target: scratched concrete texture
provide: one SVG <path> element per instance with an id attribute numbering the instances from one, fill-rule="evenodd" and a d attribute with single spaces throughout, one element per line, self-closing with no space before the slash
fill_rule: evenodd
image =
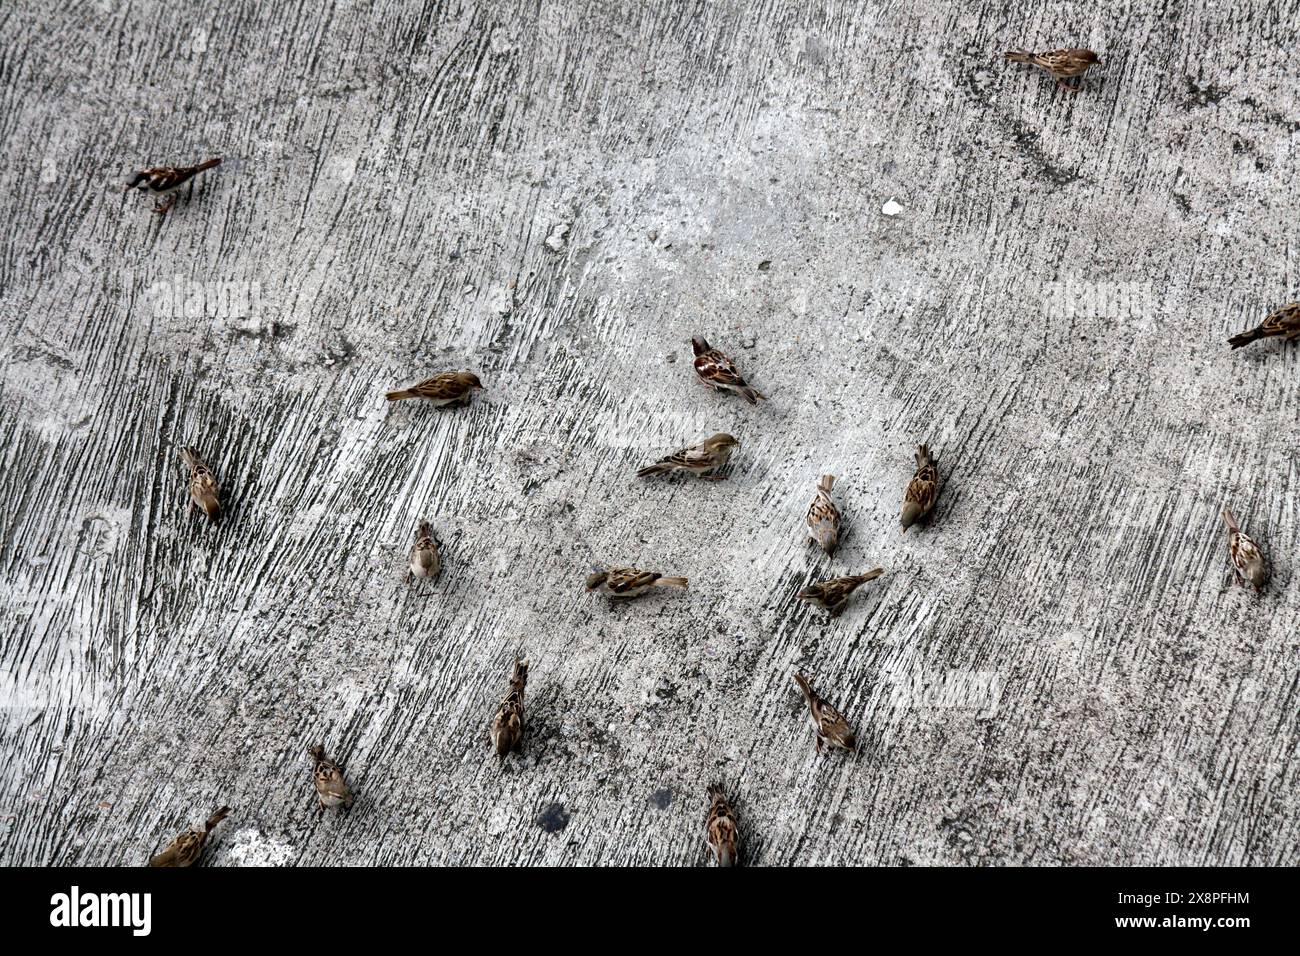
<path id="1" fill-rule="evenodd" d="M 0 863 L 136 865 L 221 803 L 235 808 L 209 845 L 205 865 L 705 865 L 705 785 L 720 781 L 734 797 L 748 865 L 1295 864 L 1300 861 L 1297 425 L 1300 354 L 1278 341 L 1231 353 L 1224 340 L 1300 294 L 1300 77 L 1293 68 L 1297 2 L 763 3 L 107 0 L 58 4 L 16 0 L 0 11 L 0 713 Z M 636 467 L 718 430 L 742 440 L 728 479 L 635 480 Z M 581 588 L 596 561 L 688 575 L 691 587 L 614 607 Z M 530 658 L 525 749 L 501 762 L 486 732 L 516 651 Z M 859 727 L 859 753 L 818 754 L 792 676 L 798 668 Z M 135 167 L 194 162 L 222 156 L 165 217 L 121 187 Z M 479 372 L 487 390 L 462 410 L 385 404 L 384 391 L 460 367 Z M 703 389 L 690 370 L 693 334 L 727 351 L 770 400 L 756 407 Z M 1274 579 L 1261 595 L 1232 585 L 1219 509 L 1228 503 L 1269 553 Z M 1075 95 L 1000 53 L 1086 44 L 1104 60 Z M 930 445 L 945 481 L 930 525 L 901 535 L 897 513 L 920 441 Z M 834 561 L 809 548 L 801 521 L 820 473 L 835 474 L 846 539 Z M 205 453 L 224 485 L 229 518 L 215 529 L 188 512 L 179 446 Z M 318 742 L 344 765 L 358 795 L 351 813 L 318 815 L 305 748 Z M 793 598 L 812 579 L 885 567 L 835 622 Z M 443 540 L 445 573 L 431 586 L 404 582 L 405 556 L 421 517 Z"/>

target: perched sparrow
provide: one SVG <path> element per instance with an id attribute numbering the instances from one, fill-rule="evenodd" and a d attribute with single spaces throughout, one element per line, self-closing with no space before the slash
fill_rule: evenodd
<path id="1" fill-rule="evenodd" d="M 1244 586 L 1248 581 L 1259 592 L 1268 580 L 1268 571 L 1266 562 L 1260 549 L 1253 539 L 1243 532 L 1230 509 L 1224 507 L 1223 518 L 1228 530 L 1228 544 L 1230 556 L 1239 582 Z"/>
<path id="2" fill-rule="evenodd" d="M 1261 338 L 1285 336 L 1286 342 L 1300 336 L 1300 303 L 1290 303 L 1274 311 L 1257 327 L 1231 337 L 1228 341 L 1234 350 Z"/>
<path id="3" fill-rule="evenodd" d="M 586 578 L 585 585 L 588 592 L 599 591 L 607 595 L 612 599 L 629 599 L 639 597 L 655 586 L 668 587 L 687 588 L 689 580 L 685 577 L 674 577 L 664 576 L 656 572 L 643 571 L 635 568 L 597 568 Z"/>
<path id="4" fill-rule="evenodd" d="M 1007 60 L 1028 64 L 1042 69 L 1055 79 L 1060 86 L 1070 92 L 1077 92 L 1081 87 L 1084 75 L 1090 67 L 1102 65 L 1097 54 L 1088 49 L 1059 49 L 1039 54 L 1022 51 L 1009 51 L 1004 55 Z M 1066 83 L 1067 78 L 1077 78 L 1078 82 L 1074 84 Z"/>
<path id="5" fill-rule="evenodd" d="M 836 709 L 817 694 L 803 675 L 797 672 L 794 677 L 807 702 L 816 735 L 816 749 L 819 754 L 824 743 L 852 751 L 856 749 L 856 736 L 847 721 Z"/>
<path id="6" fill-rule="evenodd" d="M 738 826 L 736 816 L 721 786 L 713 785 L 707 789 L 711 801 L 706 824 L 707 839 L 718 867 L 731 867 L 738 864 Z"/>
<path id="7" fill-rule="evenodd" d="M 765 397 L 755 389 L 749 386 L 730 358 L 718 350 L 710 347 L 704 338 L 700 337 L 691 340 L 695 357 L 693 363 L 695 372 L 702 382 L 711 389 L 734 392 L 742 396 L 749 404 L 754 405 Z"/>
<path id="8" fill-rule="evenodd" d="M 221 515 L 221 509 L 218 484 L 211 470 L 193 448 L 186 447 L 180 452 L 183 461 L 190 471 L 188 488 L 192 503 L 187 509 L 187 513 L 196 503 L 202 509 L 212 523 L 218 522 Z"/>
<path id="9" fill-rule="evenodd" d="M 437 579 L 441 570 L 441 563 L 437 543 L 428 522 L 421 521 L 409 557 L 408 583 L 413 577 Z"/>
<path id="10" fill-rule="evenodd" d="M 455 372 L 438 374 L 409 388 L 386 393 L 386 398 L 389 402 L 415 398 L 427 400 L 440 407 L 456 403 L 468 405 L 473 391 L 484 388 L 476 374 L 468 372 Z"/>
<path id="11" fill-rule="evenodd" d="M 313 780 L 318 796 L 321 810 L 341 806 L 349 810 L 353 803 L 353 797 L 344 777 L 342 769 L 333 761 L 327 758 L 323 744 L 308 748 L 308 753 L 314 759 Z"/>
<path id="12" fill-rule="evenodd" d="M 927 445 L 918 445 L 915 453 L 916 471 L 906 489 L 900 517 L 903 532 L 928 514 L 934 505 L 938 489 L 938 476 L 934 461 L 931 457 Z"/>
<path id="13" fill-rule="evenodd" d="M 817 606 L 827 609 L 832 618 L 839 616 L 846 607 L 853 592 L 862 584 L 872 580 L 883 574 L 883 568 L 876 568 L 864 574 L 840 577 L 813 584 L 797 593 L 797 597 Z"/>
<path id="14" fill-rule="evenodd" d="M 698 445 L 687 447 L 659 460 L 654 464 L 640 469 L 637 473 L 638 478 L 677 471 L 686 471 L 700 476 L 721 477 L 714 473 L 726 465 L 739 442 L 733 436 L 723 433 L 713 435 Z"/>
<path id="15" fill-rule="evenodd" d="M 818 483 L 816 495 L 809 507 L 806 518 L 812 540 L 822 547 L 828 556 L 833 556 L 838 544 L 838 537 L 841 518 L 840 513 L 830 496 L 835 478 L 831 475 L 823 475 Z"/>
<path id="16" fill-rule="evenodd" d="M 206 840 L 209 834 L 231 811 L 231 807 L 223 806 L 216 810 L 208 819 L 202 829 L 191 829 L 179 835 L 162 851 L 150 859 L 149 867 L 188 867 L 193 865 L 199 860 Z"/>
<path id="17" fill-rule="evenodd" d="M 503 757 L 510 751 L 518 746 L 522 739 L 524 727 L 524 695 L 529 663 L 516 657 L 509 683 L 509 691 L 502 700 L 492 722 L 490 734 L 494 750 L 499 757 Z"/>
<path id="18" fill-rule="evenodd" d="M 218 158 L 211 158 L 195 166 L 185 167 L 159 167 L 138 171 L 125 188 L 126 192 L 134 188 L 153 193 L 157 198 L 167 197 L 165 202 L 155 203 L 154 212 L 164 214 L 175 204 L 178 191 L 197 174 L 220 164 L 222 160 Z"/>

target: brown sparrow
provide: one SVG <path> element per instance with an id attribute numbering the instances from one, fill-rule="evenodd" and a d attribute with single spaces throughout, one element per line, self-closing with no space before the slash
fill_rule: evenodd
<path id="1" fill-rule="evenodd" d="M 812 540 L 822 547 L 826 554 L 833 557 L 838 545 L 838 537 L 841 519 L 841 514 L 829 495 L 836 477 L 824 474 L 817 485 L 817 493 L 809 507 L 806 517 L 806 521 Z"/>
<path id="2" fill-rule="evenodd" d="M 720 867 L 731 867 L 738 864 L 738 839 L 739 835 L 736 815 L 728 801 L 724 791 L 719 785 L 713 785 L 708 788 L 708 795 L 711 801 L 706 823 L 707 839 L 716 863 Z"/>
<path id="3" fill-rule="evenodd" d="M 934 505 L 938 489 L 937 469 L 926 445 L 917 445 L 915 454 L 916 470 L 906 489 L 900 516 L 903 533 L 919 520 L 928 515 Z"/>
<path id="4" fill-rule="evenodd" d="M 718 350 L 710 347 L 704 338 L 698 337 L 691 340 L 694 356 L 693 367 L 700 380 L 711 389 L 733 392 L 742 396 L 749 404 L 754 405 L 765 397 L 755 389 L 749 386 L 730 358 Z"/>
<path id="5" fill-rule="evenodd" d="M 878 567 L 864 574 L 840 577 L 816 583 L 798 592 L 797 598 L 826 609 L 832 618 L 838 617 L 845 609 L 853 592 L 862 584 L 872 580 L 883 574 L 883 569 Z"/>
<path id="6" fill-rule="evenodd" d="M 1079 48 L 1075 49 L 1060 49 L 1038 54 L 1018 50 L 1008 51 L 1005 55 L 1005 59 L 1030 65 L 1042 69 L 1055 79 L 1060 86 L 1070 92 L 1078 92 L 1082 85 L 1084 74 L 1094 65 L 1100 66 L 1101 62 L 1096 53 L 1090 50 Z M 1077 78 L 1077 82 L 1071 85 L 1065 81 L 1070 78 Z"/>
<path id="7" fill-rule="evenodd" d="M 216 810 L 208 819 L 202 829 L 191 829 L 178 835 L 165 849 L 150 859 L 149 867 L 188 867 L 193 865 L 199 860 L 208 835 L 231 811 L 231 807 L 223 806 Z"/>
<path id="8" fill-rule="evenodd" d="M 422 520 L 419 525 L 409 557 L 408 583 L 414 577 L 436 579 L 441 572 L 441 562 L 436 539 L 432 533 L 430 524 Z"/>
<path id="9" fill-rule="evenodd" d="M 386 398 L 389 402 L 413 398 L 424 399 L 439 407 L 457 403 L 468 405 L 473 392 L 484 388 L 476 374 L 468 372 L 451 372 L 436 375 L 409 388 L 386 393 Z"/>
<path id="10" fill-rule="evenodd" d="M 181 456 L 190 473 L 188 489 L 192 502 L 187 508 L 187 514 L 196 503 L 204 511 L 211 523 L 217 523 L 221 516 L 220 493 L 218 484 L 211 470 L 193 448 L 187 447 L 182 449 Z"/>
<path id="11" fill-rule="evenodd" d="M 519 745 L 522 739 L 524 727 L 524 695 L 529 663 L 516 657 L 509 683 L 509 691 L 502 700 L 492 722 L 490 731 L 493 749 L 500 758 Z"/>
<path id="12" fill-rule="evenodd" d="M 607 595 L 612 599 L 631 599 L 641 596 L 655 586 L 663 587 L 688 588 L 688 578 L 665 576 L 655 572 L 644 571 L 633 568 L 613 568 L 607 569 L 598 567 L 586 578 L 585 585 L 588 592 L 598 591 Z"/>
<path id="13" fill-rule="evenodd" d="M 1223 511 L 1223 518 L 1228 530 L 1228 544 L 1230 556 L 1239 582 L 1243 586 L 1248 583 L 1254 586 L 1258 593 L 1262 589 L 1268 578 L 1268 568 L 1262 552 L 1254 540 L 1242 531 L 1231 510 L 1225 507 Z"/>
<path id="14" fill-rule="evenodd" d="M 219 165 L 223 161 L 219 158 L 211 158 L 195 166 L 183 167 L 158 167 L 138 171 L 130 182 L 125 186 L 125 190 L 138 189 L 152 193 L 159 198 L 166 197 L 165 202 L 155 203 L 154 213 L 165 214 L 175 204 L 178 191 L 195 176 L 201 172 Z"/>
<path id="15" fill-rule="evenodd" d="M 1300 336 L 1300 303 L 1291 303 L 1278 309 L 1265 318 L 1261 324 L 1254 328 L 1231 337 L 1228 341 L 1233 349 L 1240 348 L 1258 339 L 1269 337 L 1284 337 L 1287 342 Z"/>
<path id="16" fill-rule="evenodd" d="M 816 735 L 816 749 L 819 754 L 822 749 L 823 743 L 852 751 L 856 749 L 856 736 L 847 721 L 835 708 L 820 697 L 801 673 L 796 672 L 795 679 L 806 700 Z"/>
<path id="17" fill-rule="evenodd" d="M 314 759 L 313 780 L 318 796 L 321 810 L 341 806 L 345 809 L 350 809 L 353 803 L 353 797 L 344 776 L 342 769 L 333 761 L 327 758 L 323 744 L 308 748 L 308 753 Z"/>
<path id="18" fill-rule="evenodd" d="M 713 478 L 721 477 L 714 473 L 726 465 L 739 442 L 729 434 L 716 433 L 699 444 L 682 449 L 660 460 L 654 464 L 640 469 L 635 475 L 639 478 L 680 471 Z"/>

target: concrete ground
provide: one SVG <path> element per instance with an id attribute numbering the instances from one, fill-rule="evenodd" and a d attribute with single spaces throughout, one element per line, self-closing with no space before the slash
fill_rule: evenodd
<path id="1" fill-rule="evenodd" d="M 15 0 L 0 13 L 0 590 L 0 863 L 139 865 L 177 831 L 228 803 L 208 864 L 703 864 L 704 786 L 721 780 L 736 800 L 748 864 L 1289 864 L 1300 862 L 1297 432 L 1300 352 L 1273 341 L 1232 353 L 1224 340 L 1300 294 L 1300 79 L 1293 66 L 1297 2 L 1167 6 L 1120 3 L 689 3 L 95 2 L 66 5 Z M 742 440 L 728 480 L 635 480 L 636 467 L 718 430 Z M 581 587 L 597 560 L 689 576 L 690 588 L 613 608 Z M 497 761 L 486 731 L 516 650 L 531 658 L 525 752 Z M 860 753 L 817 756 L 792 675 L 798 667 L 860 728 Z M 488 388 L 465 410 L 386 404 L 383 392 L 458 367 L 478 371 Z M 121 187 L 135 167 L 194 162 L 222 156 L 165 217 Z M 756 407 L 703 389 L 690 371 L 694 334 L 727 351 L 771 401 Z M 1260 596 L 1231 584 L 1220 509 L 1228 503 L 1269 553 L 1274 580 Z M 900 535 L 897 513 L 919 441 L 933 449 L 945 484 L 930 526 Z M 216 530 L 188 514 L 178 447 L 207 454 L 227 490 L 228 519 Z M 1000 53 L 1076 44 L 1104 60 L 1075 95 Z M 834 473 L 847 534 L 833 562 L 807 546 L 802 520 L 820 473 Z M 359 796 L 350 815 L 317 815 L 305 748 L 320 741 L 345 766 Z M 836 622 L 793 599 L 810 579 L 884 566 Z M 409 587 L 402 576 L 415 525 L 424 516 L 444 542 L 445 573 L 437 585 Z"/>

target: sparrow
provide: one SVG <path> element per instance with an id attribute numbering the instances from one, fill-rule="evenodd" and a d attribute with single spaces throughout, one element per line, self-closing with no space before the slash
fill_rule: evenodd
<path id="1" fill-rule="evenodd" d="M 716 433 L 699 444 L 682 449 L 638 471 L 635 475 L 640 478 L 677 471 L 686 471 L 703 477 L 720 478 L 714 473 L 726 465 L 739 442 L 729 434 Z"/>
<path id="2" fill-rule="evenodd" d="M 1006 52 L 1005 59 L 1016 62 L 1025 63 L 1042 69 L 1055 79 L 1062 88 L 1071 92 L 1078 92 L 1082 85 L 1084 75 L 1090 67 L 1102 64 L 1097 54 L 1090 50 L 1080 48 L 1076 49 L 1060 49 L 1038 54 L 1025 51 L 1015 50 Z M 1066 83 L 1067 78 L 1077 78 L 1078 82 L 1074 84 Z"/>
<path id="3" fill-rule="evenodd" d="M 730 358 L 718 350 L 710 347 L 704 338 L 698 337 L 691 340 L 694 356 L 693 367 L 700 380 L 711 389 L 733 392 L 740 395 L 751 405 L 755 405 L 766 397 L 750 386 L 749 386 Z"/>
<path id="4" fill-rule="evenodd" d="M 353 803 L 353 796 L 346 782 L 342 769 L 333 761 L 327 758 L 323 744 L 308 748 L 308 753 L 313 759 L 313 781 L 318 795 L 321 812 L 328 808 L 342 806 L 345 810 L 350 809 Z"/>
<path id="5" fill-rule="evenodd" d="M 716 864 L 720 867 L 730 867 L 738 865 L 738 827 L 736 815 L 728 801 L 724 791 L 719 785 L 711 785 L 707 791 L 711 802 L 706 823 L 707 840 L 713 854 Z"/>
<path id="6" fill-rule="evenodd" d="M 666 587 L 687 588 L 689 580 L 685 577 L 665 576 L 655 572 L 644 571 L 633 568 L 597 568 L 586 578 L 585 585 L 588 592 L 599 591 L 606 594 L 612 599 L 631 599 L 641 596 L 655 586 Z"/>
<path id="7" fill-rule="evenodd" d="M 509 691 L 502 700 L 492 722 L 490 731 L 493 748 L 498 757 L 503 757 L 519 745 L 522 739 L 524 727 L 524 695 L 529 663 L 516 657 L 509 683 Z"/>
<path id="8" fill-rule="evenodd" d="M 204 511 L 211 523 L 217 523 L 221 516 L 220 493 L 218 484 L 211 470 L 193 448 L 187 447 L 181 450 L 182 460 L 190 472 L 188 488 L 192 502 L 187 508 L 187 514 L 196 503 Z"/>
<path id="9" fill-rule="evenodd" d="M 437 579 L 441 570 L 441 562 L 436 539 L 432 533 L 430 523 L 421 520 L 409 558 L 408 583 L 414 577 Z"/>
<path id="10" fill-rule="evenodd" d="M 222 806 L 210 816 L 201 830 L 193 828 L 179 835 L 162 851 L 150 859 L 149 867 L 188 867 L 193 865 L 199 860 L 206 840 L 209 834 L 231 811 L 230 806 Z"/>
<path id="11" fill-rule="evenodd" d="M 158 167 L 137 171 L 132 179 L 125 187 L 125 192 L 135 188 L 153 193 L 158 198 L 166 197 L 165 202 L 155 203 L 154 213 L 164 214 L 172 208 L 176 201 L 178 191 L 200 172 L 217 166 L 223 161 L 219 158 L 211 158 L 195 166 L 183 167 Z"/>
<path id="12" fill-rule="evenodd" d="M 836 477 L 824 474 L 817 485 L 817 493 L 807 511 L 806 520 L 812 540 L 822 547 L 826 554 L 833 557 L 838 545 L 838 538 L 841 516 L 839 511 L 829 495 Z"/>
<path id="13" fill-rule="evenodd" d="M 830 617 L 838 617 L 846 607 L 853 592 L 862 584 L 872 580 L 883 574 L 883 569 L 878 567 L 864 574 L 840 577 L 816 583 L 798 592 L 797 597 L 810 603 L 828 610 Z"/>
<path id="14" fill-rule="evenodd" d="M 916 470 L 906 489 L 900 516 L 903 533 L 916 522 L 928 515 L 934 505 L 938 489 L 938 478 L 936 466 L 925 444 L 917 446 L 915 454 Z"/>
<path id="15" fill-rule="evenodd" d="M 1273 312 L 1258 326 L 1229 338 L 1228 342 L 1234 350 L 1261 338 L 1285 336 L 1286 342 L 1300 336 L 1300 303 L 1290 303 Z"/>
<path id="16" fill-rule="evenodd" d="M 796 672 L 795 679 L 808 705 L 816 736 L 816 751 L 821 752 L 823 744 L 852 751 L 856 749 L 857 742 L 854 732 L 844 717 L 831 705 L 820 697 L 801 673 Z"/>
<path id="17" fill-rule="evenodd" d="M 1223 511 L 1223 518 L 1228 530 L 1228 544 L 1229 552 L 1238 580 L 1244 586 L 1248 581 L 1259 592 L 1268 580 L 1268 568 L 1262 552 L 1253 539 L 1243 532 L 1230 509 L 1225 507 Z"/>
<path id="18" fill-rule="evenodd" d="M 385 393 L 388 402 L 415 398 L 427 400 L 439 407 L 457 403 L 468 405 L 473 391 L 484 388 L 476 374 L 468 372 L 449 372 L 436 375 L 409 388 Z"/>

